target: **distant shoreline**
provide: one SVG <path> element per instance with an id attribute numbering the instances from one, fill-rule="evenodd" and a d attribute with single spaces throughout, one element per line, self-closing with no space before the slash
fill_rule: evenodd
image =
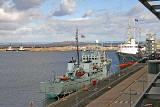
<path id="1" fill-rule="evenodd" d="M 67 46 L 59 47 L 55 46 L 57 47 L 24 47 L 23 50 L 19 50 L 19 47 L 13 47 L 12 50 L 9 50 L 8 47 L 2 47 L 1 46 L 0 51 L 27 51 L 40 52 L 44 52 L 59 51 L 76 51 L 76 47 L 74 46 Z M 111 47 L 110 46 L 106 47 L 99 46 L 99 49 L 104 50 L 117 50 L 117 46 Z M 95 45 L 91 45 L 87 46 L 81 46 L 80 45 L 79 50 L 89 50 L 89 48 L 95 48 Z"/>

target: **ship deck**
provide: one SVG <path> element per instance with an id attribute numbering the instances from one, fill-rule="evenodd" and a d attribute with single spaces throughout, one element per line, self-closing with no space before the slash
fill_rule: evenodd
<path id="1" fill-rule="evenodd" d="M 138 82 L 139 81 L 143 78 L 146 78 L 147 74 L 146 73 L 146 68 L 147 70 L 146 64 L 135 64 L 125 69 L 124 69 L 108 78 L 97 83 L 97 85 L 89 87 L 87 90 L 88 91 L 84 91 L 80 90 L 57 101 L 47 106 L 50 107 L 73 107 L 83 107 L 87 105 L 87 107 L 93 106 L 97 107 L 97 105 L 103 107 L 103 106 L 105 107 L 109 105 L 111 105 L 117 107 L 117 105 L 121 104 L 125 104 L 125 106 L 130 104 L 128 100 L 129 99 L 128 92 L 128 91 L 132 86 L 131 90 L 133 90 L 133 89 L 135 90 L 135 86 L 140 91 L 135 91 L 134 90 L 134 93 L 131 91 L 131 95 L 132 103 L 135 101 L 133 99 L 137 100 L 136 99 L 135 95 L 132 96 L 132 94 L 136 93 L 135 92 L 139 93 L 137 94 L 137 98 L 140 92 L 141 94 L 142 88 L 142 87 L 138 86 L 142 84 L 142 82 Z M 145 85 L 143 85 L 145 89 L 147 82 L 143 83 Z M 109 88 L 112 87 L 114 88 Z M 137 82 L 135 82 L 136 80 Z"/>

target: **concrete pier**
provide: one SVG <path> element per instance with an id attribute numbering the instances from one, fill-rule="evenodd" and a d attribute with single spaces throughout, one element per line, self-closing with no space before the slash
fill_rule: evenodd
<path id="1" fill-rule="evenodd" d="M 97 107 L 97 104 L 100 107 L 131 107 L 133 104 L 139 97 L 143 92 L 144 90 L 155 75 L 153 74 L 148 74 L 147 70 L 147 66 L 144 67 L 144 68 L 138 71 L 137 72 L 126 79 L 118 84 L 110 90 L 108 91 L 104 94 L 98 98 L 89 103 L 86 107 Z"/>

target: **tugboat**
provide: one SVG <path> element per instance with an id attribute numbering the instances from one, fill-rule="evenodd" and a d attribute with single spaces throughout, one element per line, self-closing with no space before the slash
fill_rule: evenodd
<path id="1" fill-rule="evenodd" d="M 142 50 L 142 47 L 138 46 L 140 45 L 136 43 L 135 34 L 136 34 L 134 30 L 134 37 L 130 37 L 130 30 L 131 28 L 129 22 L 128 24 L 128 37 L 124 44 L 120 44 L 118 47 L 117 53 L 119 58 L 120 65 L 120 69 L 122 69 L 137 62 L 140 62 L 142 59 L 142 52 L 141 54 Z"/>
<path id="2" fill-rule="evenodd" d="M 13 46 L 9 46 L 6 50 L 7 51 L 17 51 L 11 47 Z"/>
<path id="3" fill-rule="evenodd" d="M 23 46 L 19 46 L 21 47 L 17 50 L 20 51 L 27 51 L 26 48 L 25 50 Z"/>
<path id="4" fill-rule="evenodd" d="M 80 60 L 79 56 L 79 52 L 78 39 L 78 28 L 76 31 L 76 36 L 77 54 L 77 61 L 72 58 L 72 60 L 68 62 L 68 66 L 66 74 L 63 76 L 58 77 L 54 77 L 53 80 L 50 80 L 46 82 L 40 82 L 40 88 L 41 92 L 45 93 L 48 98 L 53 98 L 57 97 L 61 95 L 65 95 L 76 91 L 88 86 L 92 84 L 95 84 L 97 80 L 100 80 L 104 79 L 109 76 L 110 72 L 111 60 L 112 59 L 106 58 L 106 52 L 98 49 L 97 47 L 97 50 L 82 51 L 82 56 Z"/>

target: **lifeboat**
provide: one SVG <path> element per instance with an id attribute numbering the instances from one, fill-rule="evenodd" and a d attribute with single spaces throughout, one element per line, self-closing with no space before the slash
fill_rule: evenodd
<path id="1" fill-rule="evenodd" d="M 93 69 L 98 69 L 98 65 L 96 64 L 94 64 Z"/>
<path id="2" fill-rule="evenodd" d="M 101 62 L 104 62 L 104 59 L 101 59 Z"/>
<path id="3" fill-rule="evenodd" d="M 69 78 L 65 76 L 66 77 L 59 78 L 62 80 L 67 80 Z"/>
<path id="4" fill-rule="evenodd" d="M 76 76 L 82 76 L 86 73 L 83 71 L 78 71 L 77 73 L 76 71 Z"/>

